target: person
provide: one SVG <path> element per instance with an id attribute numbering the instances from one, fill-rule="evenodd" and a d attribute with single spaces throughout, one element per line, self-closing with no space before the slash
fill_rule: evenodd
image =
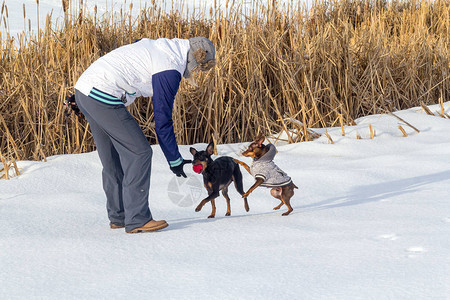
<path id="1" fill-rule="evenodd" d="M 152 150 L 144 134 L 136 121 L 126 109 L 138 97 L 152 97 L 156 134 L 161 148 L 172 172 L 178 176 L 186 177 L 183 168 L 184 164 L 191 162 L 183 159 L 179 151 L 173 128 L 172 111 L 174 100 L 182 78 L 191 78 L 196 71 L 207 71 L 215 65 L 215 48 L 212 42 L 204 37 L 195 37 L 187 39 L 141 39 L 131 44 L 120 47 L 102 56 L 87 68 L 78 79 L 74 87 L 76 104 L 89 122 L 91 130 L 103 168 L 102 173 L 103 187 L 107 200 L 107 211 L 111 228 L 125 228 L 126 233 L 133 233 L 160 230 L 168 226 L 166 221 L 153 219 L 149 206 L 149 198 L 151 171 Z"/>

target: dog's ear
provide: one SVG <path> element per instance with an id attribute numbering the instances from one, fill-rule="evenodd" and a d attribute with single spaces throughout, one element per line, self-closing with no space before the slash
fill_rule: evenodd
<path id="1" fill-rule="evenodd" d="M 263 134 L 259 134 L 255 140 L 255 141 L 258 145 L 260 148 L 265 140 L 265 136 Z"/>
<path id="2" fill-rule="evenodd" d="M 206 151 L 208 155 L 212 155 L 214 152 L 214 143 L 212 142 L 207 146 Z"/>
<path id="3" fill-rule="evenodd" d="M 192 155 L 194 155 L 198 152 L 197 151 L 195 148 L 191 147 L 190 146 L 190 151 Z"/>

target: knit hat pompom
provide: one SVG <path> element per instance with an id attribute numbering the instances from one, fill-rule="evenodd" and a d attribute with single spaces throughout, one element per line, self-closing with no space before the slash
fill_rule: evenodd
<path id="1" fill-rule="evenodd" d="M 199 64 L 204 63 L 205 58 L 206 60 L 206 56 L 207 52 L 204 49 L 198 48 L 200 49 L 195 50 L 193 54 L 194 58 Z"/>
<path id="2" fill-rule="evenodd" d="M 195 37 L 189 39 L 190 47 L 188 52 L 188 56 L 187 65 L 183 77 L 188 78 L 191 73 L 195 68 L 200 67 L 200 70 L 207 71 L 215 66 L 215 48 L 212 42 L 208 39 L 204 37 Z"/>

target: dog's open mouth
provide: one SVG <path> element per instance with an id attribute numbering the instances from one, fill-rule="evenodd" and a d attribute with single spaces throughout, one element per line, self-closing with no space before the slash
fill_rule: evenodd
<path id="1" fill-rule="evenodd" d="M 193 165 L 193 168 L 194 172 L 199 173 L 201 173 L 203 170 L 203 166 L 200 164 L 195 164 L 197 165 Z"/>

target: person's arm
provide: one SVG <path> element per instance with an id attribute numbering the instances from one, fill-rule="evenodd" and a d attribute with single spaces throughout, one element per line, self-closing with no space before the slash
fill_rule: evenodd
<path id="1" fill-rule="evenodd" d="M 185 162 L 182 157 L 179 151 L 174 132 L 172 116 L 173 105 L 176 93 L 177 93 L 181 79 L 181 74 L 175 70 L 167 70 L 154 74 L 152 77 L 153 96 L 152 98 L 156 132 L 160 146 L 173 172 L 178 176 L 182 175 L 185 176 L 182 167 Z"/>

